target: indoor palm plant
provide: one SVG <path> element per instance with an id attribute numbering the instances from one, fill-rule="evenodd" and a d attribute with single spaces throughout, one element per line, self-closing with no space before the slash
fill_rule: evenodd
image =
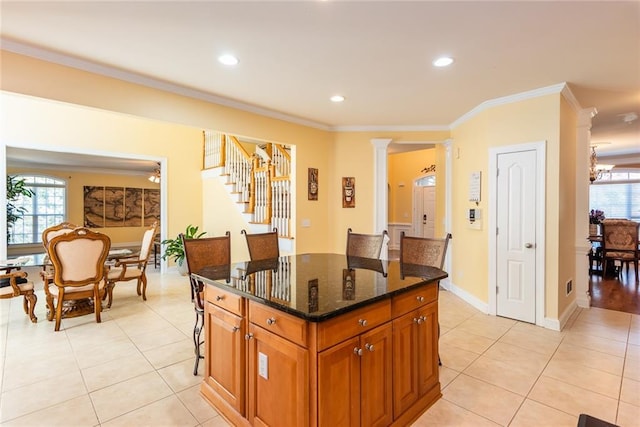
<path id="1" fill-rule="evenodd" d="M 185 256 L 183 243 L 179 235 L 172 239 L 166 239 L 161 242 L 162 245 L 165 245 L 165 249 L 161 259 L 165 260 L 170 257 L 178 266 L 181 270 L 184 263 Z M 188 225 L 184 233 L 185 239 L 196 239 L 201 237 L 207 232 L 199 232 L 199 226 Z"/>
<path id="2" fill-rule="evenodd" d="M 24 207 L 14 204 L 22 197 L 32 197 L 34 193 L 31 189 L 27 188 L 24 179 L 17 178 L 19 177 L 7 175 L 6 180 L 6 189 L 7 211 L 6 215 L 7 219 L 7 242 L 11 242 L 11 232 L 14 225 L 23 215 L 27 211 Z"/>

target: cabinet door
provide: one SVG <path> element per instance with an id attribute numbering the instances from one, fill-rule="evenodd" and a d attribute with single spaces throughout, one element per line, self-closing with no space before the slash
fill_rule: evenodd
<path id="1" fill-rule="evenodd" d="M 419 398 L 418 373 L 418 322 L 420 322 L 418 310 L 408 313 L 393 321 L 393 355 L 394 361 L 393 365 L 394 399 L 394 412 L 396 418 L 413 404 Z"/>
<path id="2" fill-rule="evenodd" d="M 245 351 L 246 346 L 244 338 L 242 318 L 207 302 L 205 324 L 206 343 L 205 356 L 205 380 L 209 386 L 217 392 L 219 396 L 225 400 L 241 414 L 245 415 L 245 368 L 246 364 Z"/>
<path id="3" fill-rule="evenodd" d="M 424 395 L 435 385 L 439 382 L 438 357 L 438 330 L 437 303 L 434 302 L 418 310 L 422 321 L 418 327 L 418 342 L 417 349 L 419 392 L 420 396 Z"/>
<path id="4" fill-rule="evenodd" d="M 362 351 L 359 337 L 353 337 L 318 354 L 318 425 L 322 427 L 345 426 L 360 426 L 360 355 Z"/>
<path id="5" fill-rule="evenodd" d="M 363 352 L 361 359 L 360 381 L 361 385 L 361 426 L 389 426 L 393 420 L 392 391 L 392 325 L 388 323 L 361 335 L 360 342 Z"/>
<path id="6" fill-rule="evenodd" d="M 258 426 L 304 427 L 309 425 L 309 399 L 308 350 L 262 328 L 250 323 L 248 339 L 249 365 L 248 371 L 249 377 L 248 418 L 251 423 Z"/>

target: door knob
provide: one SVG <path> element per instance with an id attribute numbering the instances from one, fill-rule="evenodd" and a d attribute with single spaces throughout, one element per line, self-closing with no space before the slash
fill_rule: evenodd
<path id="1" fill-rule="evenodd" d="M 533 246 L 533 244 L 531 243 L 527 243 L 523 246 L 525 246 L 525 248 L 532 248 Z"/>

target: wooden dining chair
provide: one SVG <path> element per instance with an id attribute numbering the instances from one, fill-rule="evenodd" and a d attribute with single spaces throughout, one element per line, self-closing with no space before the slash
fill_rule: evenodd
<path id="1" fill-rule="evenodd" d="M 0 269 L 0 299 L 7 299 L 15 297 L 23 296 L 23 309 L 33 323 L 37 323 L 37 318 L 34 313 L 35 306 L 37 301 L 37 297 L 34 292 L 34 283 L 27 279 L 28 274 L 23 270 L 11 271 Z"/>
<path id="2" fill-rule="evenodd" d="M 246 240 L 249 252 L 250 260 L 253 261 L 276 258 L 279 258 L 279 250 L 278 233 L 275 227 L 272 232 L 248 234 L 244 229 L 240 232 L 245 235 Z"/>
<path id="3" fill-rule="evenodd" d="M 77 225 L 69 222 L 63 222 L 56 225 L 45 229 L 42 234 L 42 243 L 47 255 L 47 259 L 44 264 L 40 273 L 42 279 L 44 284 L 45 297 L 45 301 L 47 308 L 47 318 L 50 322 L 54 319 L 55 313 L 55 308 L 53 302 L 53 295 L 50 294 L 48 285 L 53 282 L 54 274 L 53 264 L 50 259 L 49 248 L 49 243 L 54 237 L 68 233 L 79 227 Z"/>
<path id="4" fill-rule="evenodd" d="M 139 252 L 137 254 L 119 257 L 114 257 L 115 264 L 107 271 L 107 288 L 108 300 L 107 307 L 111 308 L 113 297 L 113 289 L 118 282 L 124 282 L 136 280 L 137 284 L 136 290 L 138 295 L 142 295 L 143 300 L 146 301 L 146 291 L 147 285 L 146 268 L 153 249 L 154 241 L 158 226 L 158 222 L 154 222 L 150 227 L 145 230 L 141 243 Z"/>
<path id="5" fill-rule="evenodd" d="M 197 372 L 200 359 L 204 358 L 200 350 L 203 343 L 200 338 L 204 323 L 203 283 L 192 276 L 192 273 L 196 273 L 206 267 L 213 267 L 217 266 L 230 265 L 231 258 L 230 241 L 230 233 L 228 230 L 224 236 L 193 239 L 186 239 L 183 233 L 179 235 L 183 245 L 185 256 L 185 260 L 189 276 L 192 291 L 196 320 L 194 325 L 193 334 L 194 349 L 196 358 L 193 375 L 197 375 Z"/>
<path id="6" fill-rule="evenodd" d="M 106 288 L 105 273 L 105 264 L 111 244 L 110 238 L 105 234 L 94 232 L 81 226 L 67 233 L 56 236 L 49 243 L 49 252 L 54 268 L 54 282 L 48 285 L 51 294 L 56 301 L 55 308 L 55 331 L 59 331 L 63 310 L 64 303 L 71 300 L 92 299 L 93 309 L 97 323 L 101 323 L 101 300 Z"/>
<path id="7" fill-rule="evenodd" d="M 347 240 L 346 255 L 351 256 L 367 258 L 372 258 L 379 259 L 385 239 L 388 235 L 387 231 L 383 230 L 381 234 L 365 234 L 353 233 L 351 228 L 348 228 L 347 233 Z"/>
<path id="8" fill-rule="evenodd" d="M 443 268 L 447 249 L 451 234 L 448 232 L 445 238 L 427 238 L 406 236 L 403 230 L 400 237 L 400 261 L 401 269 L 404 264 L 434 267 L 441 269 Z M 442 365 L 439 354 L 438 356 L 438 364 Z M 438 322 L 438 336 L 440 333 L 440 326 Z"/>
<path id="9" fill-rule="evenodd" d="M 635 272 L 636 281 L 639 281 L 638 274 L 638 268 L 640 256 L 640 250 L 638 246 L 639 240 L 639 233 L 640 223 L 625 219 L 606 219 L 601 223 L 602 234 L 603 277 L 606 276 L 608 261 L 620 261 L 620 273 L 622 268 L 626 264 L 628 275 L 629 263 L 633 263 Z"/>

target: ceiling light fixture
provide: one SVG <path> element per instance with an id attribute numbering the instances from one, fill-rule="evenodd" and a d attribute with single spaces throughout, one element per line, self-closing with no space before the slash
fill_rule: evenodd
<path id="1" fill-rule="evenodd" d="M 218 61 L 223 64 L 228 66 L 232 66 L 236 65 L 240 62 L 239 61 L 235 56 L 229 54 L 225 54 L 218 57 Z"/>
<path id="2" fill-rule="evenodd" d="M 604 171 L 610 171 L 616 165 L 606 164 L 598 164 L 595 148 L 597 144 L 591 146 L 591 150 L 592 149 L 590 157 L 589 179 L 591 183 L 601 178 Z"/>
<path id="3" fill-rule="evenodd" d="M 157 167 L 149 177 L 148 180 L 152 182 L 157 184 L 160 183 L 161 178 L 160 171 L 160 163 L 158 163 L 158 169 Z"/>
<path id="4" fill-rule="evenodd" d="M 345 97 L 341 95 L 333 95 L 335 96 L 331 96 L 330 100 L 335 103 L 343 102 L 345 99 Z"/>
<path id="5" fill-rule="evenodd" d="M 433 65 L 437 67 L 445 67 L 450 65 L 455 61 L 450 57 L 440 57 L 433 61 Z"/>

